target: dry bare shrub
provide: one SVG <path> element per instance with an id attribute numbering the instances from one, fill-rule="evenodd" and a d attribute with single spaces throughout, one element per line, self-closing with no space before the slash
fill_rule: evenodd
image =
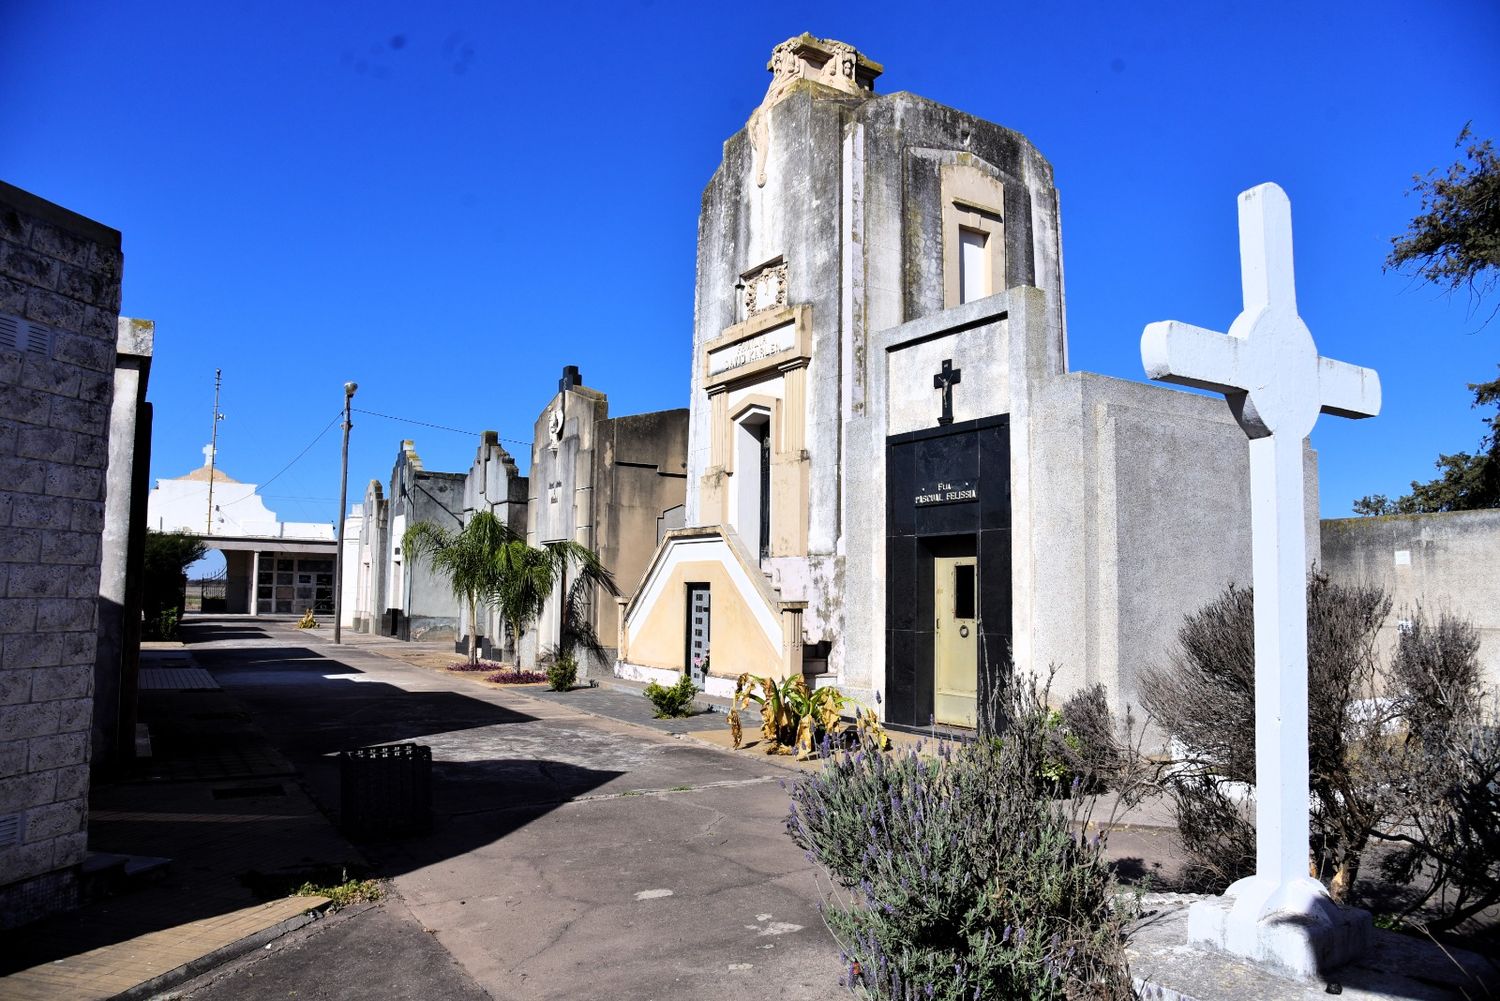
<path id="1" fill-rule="evenodd" d="M 1400 742 L 1400 770 L 1392 772 L 1390 786 L 1396 823 L 1379 837 L 1396 847 L 1381 862 L 1385 876 L 1409 887 L 1401 911 L 1408 917 L 1424 912 L 1437 915 L 1424 922 L 1434 931 L 1452 930 L 1500 903 L 1500 722 L 1481 684 L 1478 661 L 1479 636 L 1471 624 L 1445 613 L 1431 624 L 1419 611 L 1403 632 L 1391 669 L 1407 728 Z"/>
<path id="2" fill-rule="evenodd" d="M 1388 668 L 1380 665 L 1375 638 L 1390 609 L 1390 600 L 1378 586 L 1338 584 L 1315 569 L 1308 579 L 1309 783 L 1312 800 L 1310 859 L 1336 901 L 1352 900 L 1363 860 L 1377 841 L 1399 845 L 1382 866 L 1387 875 L 1412 885 L 1404 911 L 1439 910 L 1429 928 L 1450 928 L 1500 901 L 1500 738 L 1480 685 L 1475 630 L 1457 617 L 1442 615 L 1434 625 L 1417 609 Z M 1203 887 L 1219 888 L 1254 870 L 1254 831 L 1251 807 L 1235 798 L 1236 782 L 1253 788 L 1255 772 L 1253 593 L 1232 585 L 1219 598 L 1185 620 L 1169 668 L 1148 671 L 1141 682 L 1143 702 L 1155 721 L 1176 739 L 1174 761 L 1162 784 L 1174 801 L 1188 872 Z"/>

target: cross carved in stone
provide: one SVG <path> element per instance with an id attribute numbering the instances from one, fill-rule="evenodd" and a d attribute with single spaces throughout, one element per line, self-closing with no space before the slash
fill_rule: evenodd
<path id="1" fill-rule="evenodd" d="M 1303 441 L 1322 412 L 1353 418 L 1377 415 L 1381 402 L 1380 380 L 1373 370 L 1319 357 L 1311 335 L 1296 309 L 1289 199 L 1278 185 L 1264 184 L 1241 193 L 1238 202 L 1243 308 L 1226 335 L 1173 321 L 1149 324 L 1141 337 L 1142 360 L 1150 378 L 1221 392 L 1250 441 L 1254 607 L 1256 718 L 1256 875 L 1236 886 L 1258 918 L 1273 910 L 1306 910 L 1314 907 L 1323 887 L 1309 878 L 1309 794 L 1306 560 L 1304 510 Z"/>
<path id="2" fill-rule="evenodd" d="M 946 359 L 942 362 L 941 371 L 934 375 L 934 388 L 942 391 L 942 412 L 938 423 L 945 426 L 953 423 L 952 406 L 952 386 L 961 383 L 961 369 L 953 369 L 951 359 Z"/>

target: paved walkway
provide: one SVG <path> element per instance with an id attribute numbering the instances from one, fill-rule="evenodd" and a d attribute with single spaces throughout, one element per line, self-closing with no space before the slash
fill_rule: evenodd
<path id="1" fill-rule="evenodd" d="M 320 922 L 182 988 L 194 997 L 421 997 L 423 970 L 446 985 L 443 996 L 513 998 L 838 998 L 839 956 L 816 911 L 825 888 L 783 832 L 788 772 L 807 767 L 784 757 L 730 751 L 726 718 L 717 711 L 682 720 L 654 720 L 649 702 L 627 683 L 555 694 L 536 687 L 495 686 L 442 668 L 459 659 L 449 647 L 349 634 L 335 647 L 330 630 L 298 631 L 291 622 L 201 619 L 188 625 L 190 660 L 179 650 L 152 654 L 183 683 L 141 693 L 156 753 L 129 782 L 98 790 L 92 800 L 91 848 L 175 859 L 162 881 L 25 930 L 0 955 L 0 999 L 144 997 L 309 921 L 323 901 L 280 896 L 307 875 L 334 882 L 343 870 L 389 877 L 397 896 L 359 914 Z M 338 750 L 408 740 L 432 747 L 435 819 L 432 834 L 408 840 L 351 844 L 334 830 L 339 810 Z M 349 948 L 376 955 L 383 940 L 400 959 L 385 980 L 362 982 L 334 975 Z M 1114 835 L 1115 854 L 1149 860 L 1169 853 L 1165 832 L 1148 825 Z"/>
<path id="2" fill-rule="evenodd" d="M 413 916 L 482 988 L 496 998 L 838 998 L 839 955 L 816 912 L 820 894 L 812 867 L 781 833 L 787 803 L 778 783 L 787 773 L 760 755 L 730 755 L 688 738 L 590 714 L 567 702 L 405 663 L 383 654 L 421 658 L 421 648 L 359 636 L 337 649 L 326 629 L 310 634 L 268 625 L 262 638 L 216 641 L 210 625 L 198 631 L 193 654 L 227 690 L 249 707 L 270 738 L 307 777 L 308 787 L 330 813 L 337 814 L 336 750 L 373 743 L 413 740 L 432 748 L 435 821 L 431 836 L 361 846 L 379 873 L 388 876 Z M 579 690 L 596 708 L 613 700 Z"/>

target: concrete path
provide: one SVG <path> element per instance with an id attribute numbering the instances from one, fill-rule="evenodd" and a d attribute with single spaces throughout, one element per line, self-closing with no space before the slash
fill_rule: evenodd
<path id="1" fill-rule="evenodd" d="M 499 999 L 564 998 L 839 998 L 840 955 L 817 914 L 819 892 L 813 868 L 784 834 L 786 771 L 761 758 L 726 753 L 698 741 L 580 712 L 564 697 L 540 698 L 401 662 L 382 653 L 411 653 L 412 646 L 359 636 L 336 648 L 327 629 L 300 632 L 288 624 L 206 621 L 189 628 L 193 657 L 252 714 L 271 742 L 306 775 L 310 791 L 330 815 L 338 815 L 336 752 L 375 743 L 415 741 L 433 748 L 435 824 L 432 834 L 407 841 L 358 844 L 378 875 L 388 875 L 412 916 L 487 993 Z"/>
<path id="2" fill-rule="evenodd" d="M 190 1001 L 287 1001 L 435 1001 L 486 1001 L 489 997 L 416 920 L 398 898 L 389 898 L 377 904 L 357 905 L 260 948 L 173 991 L 168 997 Z"/>

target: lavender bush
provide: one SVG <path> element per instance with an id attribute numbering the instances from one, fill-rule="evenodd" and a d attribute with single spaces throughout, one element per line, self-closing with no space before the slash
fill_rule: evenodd
<path id="1" fill-rule="evenodd" d="M 1051 736 L 1047 712 L 1036 690 L 1019 685 L 1001 714 L 1002 736 L 987 731 L 971 742 L 938 741 L 935 758 L 915 751 L 888 756 L 867 747 L 827 757 L 828 765 L 794 785 L 788 833 L 843 889 L 824 907 L 825 920 L 848 956 L 847 985 L 859 996 L 882 999 L 1110 999 L 1134 997 L 1123 951 L 1123 926 L 1129 917 L 1098 840 L 1073 833 L 1084 814 L 1080 798 L 1050 799 L 1038 778 Z"/>

